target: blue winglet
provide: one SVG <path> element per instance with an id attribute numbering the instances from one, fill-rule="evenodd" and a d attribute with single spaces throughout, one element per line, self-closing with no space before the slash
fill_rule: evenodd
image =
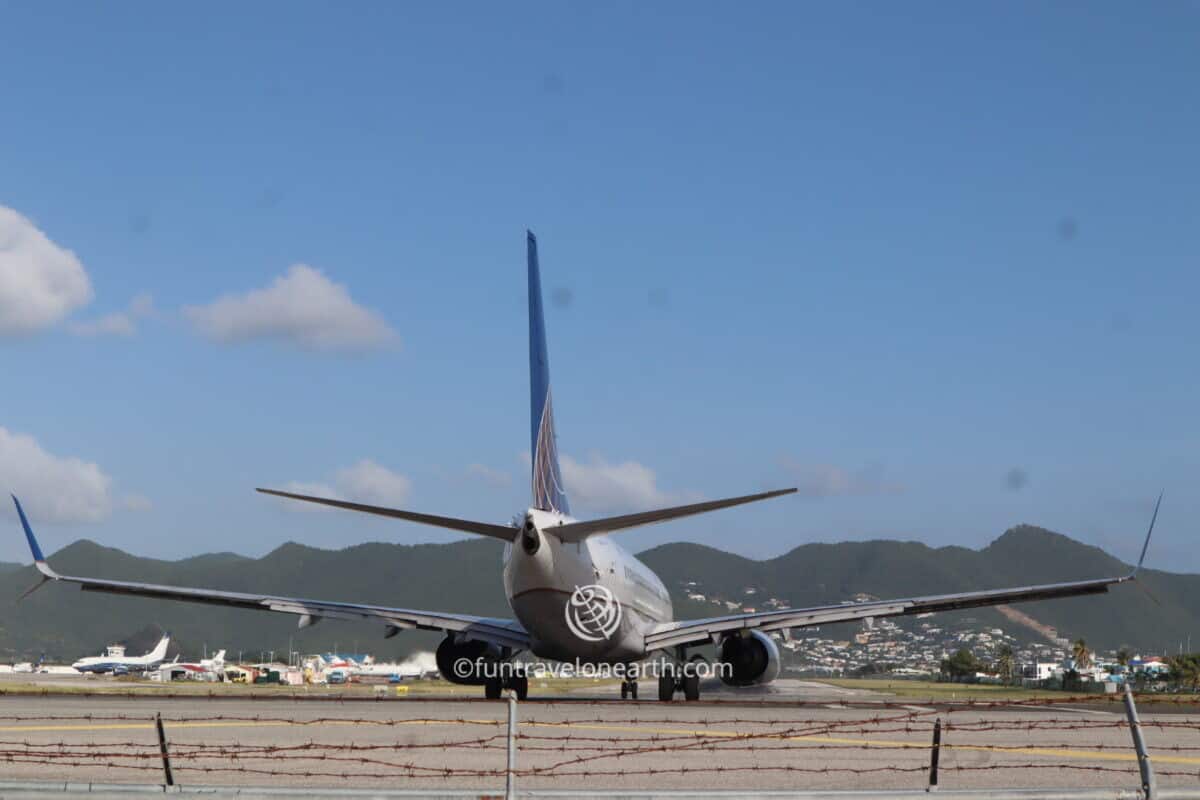
<path id="1" fill-rule="evenodd" d="M 1151 536 L 1163 497 L 1163 492 L 1161 491 L 1156 503 L 1144 543 L 1136 566 L 1129 577 L 1134 577 L 1142 566 L 1149 546 Z"/>
<path id="2" fill-rule="evenodd" d="M 29 545 L 36 564 L 40 564 L 45 563 L 45 558 L 32 530 L 27 518 L 19 501 L 15 495 L 11 495 L 14 502 Z"/>

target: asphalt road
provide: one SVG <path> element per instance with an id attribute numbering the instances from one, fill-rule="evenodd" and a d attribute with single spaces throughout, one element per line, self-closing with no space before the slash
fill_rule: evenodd
<path id="1" fill-rule="evenodd" d="M 939 716 L 945 725 L 939 784 L 944 788 L 1033 787 L 1134 787 L 1140 784 L 1128 730 L 1118 709 L 1018 707 L 985 711 L 879 704 L 884 696 L 797 681 L 785 681 L 768 693 L 708 693 L 715 702 L 661 704 L 651 699 L 637 703 L 576 696 L 568 700 L 532 700 L 520 704 L 519 785 L 529 789 L 670 788 L 679 789 L 922 788 L 927 785 L 932 725 Z M 504 786 L 506 703 L 431 698 L 337 701 L 4 696 L 0 700 L 0 760 L 5 780 L 69 780 L 109 783 L 162 783 L 154 716 L 162 714 L 177 784 L 499 789 Z M 1160 785 L 1200 785 L 1200 714 L 1143 712 Z"/>

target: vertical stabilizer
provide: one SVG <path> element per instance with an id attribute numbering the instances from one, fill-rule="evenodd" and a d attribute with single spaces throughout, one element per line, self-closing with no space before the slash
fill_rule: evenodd
<path id="1" fill-rule="evenodd" d="M 169 642 L 169 635 L 164 635 L 155 647 L 146 657 L 148 662 L 152 663 L 164 660 L 166 655 Z"/>
<path id="2" fill-rule="evenodd" d="M 533 507 L 569 514 L 568 501 L 564 490 L 559 466 L 550 387 L 549 364 L 545 330 L 536 236 L 527 230 L 528 298 L 530 361 L 531 441 Z"/>

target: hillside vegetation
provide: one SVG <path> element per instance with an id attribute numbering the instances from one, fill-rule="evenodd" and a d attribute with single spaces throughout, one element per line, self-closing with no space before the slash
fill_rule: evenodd
<path id="1" fill-rule="evenodd" d="M 1012 528 L 981 551 L 958 547 L 931 548 L 915 542 L 879 541 L 803 545 L 775 558 L 757 561 L 700 545 L 681 543 L 659 546 L 640 554 L 671 589 L 679 618 L 727 613 L 713 604 L 688 600 L 684 582 L 697 580 L 703 593 L 743 600 L 745 588 L 757 588 L 754 603 L 773 596 L 794 607 L 838 602 L 862 593 L 884 598 L 1119 575 L 1130 568 L 1101 550 L 1034 526 Z M 499 616 L 510 615 L 502 590 L 500 542 L 473 539 L 446 544 L 410 545 L 367 543 L 334 551 L 287 543 L 258 560 L 221 552 L 171 562 L 142 558 L 83 539 L 49 557 L 57 571 L 122 579 Z M 40 578 L 31 566 L 0 568 L 0 601 L 10 610 L 0 620 L 0 662 L 46 656 L 59 662 L 98 652 L 111 641 L 127 641 L 139 647 L 160 629 L 169 631 L 187 658 L 219 647 L 257 659 L 259 651 L 298 652 L 359 649 L 387 659 L 436 646 L 437 635 L 407 632 L 385 641 L 382 626 L 329 621 L 298 631 L 294 616 L 81 592 L 72 585 L 48 584 L 17 605 L 17 598 Z M 1162 651 L 1200 628 L 1200 576 L 1145 570 L 1142 581 L 1161 605 L 1136 586 L 1119 586 L 1106 595 L 1021 605 L 1019 609 L 1070 638 L 1084 637 L 1093 648 L 1130 647 Z M 1033 639 L 993 609 L 956 613 Z"/>

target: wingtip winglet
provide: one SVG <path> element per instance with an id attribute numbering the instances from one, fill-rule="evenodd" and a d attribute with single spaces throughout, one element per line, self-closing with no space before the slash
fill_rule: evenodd
<path id="1" fill-rule="evenodd" d="M 1138 561 L 1132 572 L 1130 574 L 1130 578 L 1134 578 L 1142 566 L 1146 555 L 1161 503 L 1165 492 L 1161 490 L 1156 502 L 1152 516 Z"/>
<path id="2" fill-rule="evenodd" d="M 13 494 L 11 496 L 13 500 L 29 546 L 36 565 L 41 565 L 45 564 L 45 558 L 39 544 L 36 539 L 29 522 L 18 498 Z"/>

